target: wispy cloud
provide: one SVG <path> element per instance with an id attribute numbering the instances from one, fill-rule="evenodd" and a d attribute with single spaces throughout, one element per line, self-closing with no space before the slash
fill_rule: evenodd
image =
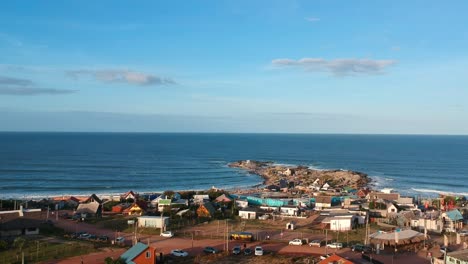
<path id="1" fill-rule="evenodd" d="M 56 94 L 68 94 L 77 92 L 77 90 L 56 89 L 52 88 L 42 88 L 35 86 L 34 82 L 28 79 L 16 78 L 10 77 L 0 76 L 0 95 L 33 95 Z"/>
<path id="2" fill-rule="evenodd" d="M 304 19 L 309 22 L 316 22 L 320 21 L 320 18 L 314 17 L 305 17 Z"/>
<path id="3" fill-rule="evenodd" d="M 67 71 L 66 74 L 71 77 L 77 79 L 83 76 L 90 76 L 96 80 L 101 82 L 108 83 L 123 83 L 141 85 L 143 86 L 148 85 L 165 85 L 176 84 L 173 80 L 168 78 L 160 77 L 150 74 L 149 74 L 127 70 L 120 70 L 107 69 L 103 70 L 79 70 Z"/>
<path id="4" fill-rule="evenodd" d="M 77 92 L 77 90 L 56 89 L 50 88 L 25 87 L 16 87 L 6 86 L 4 87 L 0 86 L 0 95 L 22 95 L 26 96 L 29 95 L 43 95 L 47 94 L 52 95 L 65 94 L 69 94 Z"/>
<path id="5" fill-rule="evenodd" d="M 367 75 L 382 74 L 385 68 L 396 64 L 396 60 L 383 60 L 361 59 L 349 58 L 351 59 L 338 59 L 328 60 L 320 58 L 304 58 L 297 60 L 285 58 L 286 59 L 276 59 L 271 62 L 272 66 L 283 68 L 298 68 L 310 72 L 329 72 L 336 76 L 361 75 Z"/>

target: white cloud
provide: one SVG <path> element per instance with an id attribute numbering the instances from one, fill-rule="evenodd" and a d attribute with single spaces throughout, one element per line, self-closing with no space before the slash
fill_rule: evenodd
<path id="1" fill-rule="evenodd" d="M 309 22 L 316 22 L 320 21 L 320 18 L 314 17 L 306 17 L 305 20 Z"/>
<path id="2" fill-rule="evenodd" d="M 285 59 L 276 59 L 271 62 L 273 66 L 284 68 L 288 67 L 293 68 L 299 68 L 311 72 L 323 71 L 324 72 L 329 72 L 336 76 L 359 75 L 366 75 L 379 74 L 383 73 L 385 68 L 396 64 L 396 60 L 383 60 L 361 59 L 349 58 L 328 60 L 320 58 L 304 58 L 297 60 L 283 58 Z"/>
<path id="3" fill-rule="evenodd" d="M 103 70 L 82 70 L 66 71 L 67 75 L 74 78 L 78 78 L 84 76 L 90 76 L 94 78 L 99 81 L 107 83 L 123 83 L 141 85 L 164 85 L 175 84 L 175 82 L 168 78 L 158 77 L 154 75 L 138 72 L 127 70 L 118 70 L 107 69 Z"/>

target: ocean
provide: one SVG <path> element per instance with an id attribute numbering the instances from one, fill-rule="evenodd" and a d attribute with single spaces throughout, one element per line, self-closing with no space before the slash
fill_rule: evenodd
<path id="1" fill-rule="evenodd" d="M 1 132 L 0 137 L 0 198 L 16 197 L 25 198 L 46 197 L 55 195 L 104 194 L 117 194 L 131 190 L 139 192 L 155 192 L 167 190 L 202 190 L 214 186 L 218 188 L 239 188 L 252 186 L 263 182 L 260 177 L 238 169 L 229 168 L 227 164 L 232 161 L 248 159 L 255 160 L 272 161 L 279 164 L 304 165 L 319 169 L 346 169 L 367 173 L 373 180 L 374 188 L 393 188 L 407 195 L 433 196 L 445 192 L 468 196 L 468 136 L 379 135 L 284 134 L 211 134 L 141 133 L 25 133 Z"/>

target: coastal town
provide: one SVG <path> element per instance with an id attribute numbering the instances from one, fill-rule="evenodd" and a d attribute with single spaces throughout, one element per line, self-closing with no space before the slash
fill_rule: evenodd
<path id="1" fill-rule="evenodd" d="M 183 191 L 167 190 L 163 192 L 141 193 L 131 190 L 127 192 L 113 195 L 59 196 L 33 200 L 4 199 L 0 203 L 0 263 L 236 263 L 446 263 L 453 264 L 468 263 L 468 202 L 466 197 L 446 194 L 436 197 L 404 196 L 396 190 L 388 189 L 377 190 L 372 184 L 371 178 L 364 173 L 344 170 L 318 170 L 303 166 L 281 165 L 270 162 L 243 160 L 227 164 L 234 170 L 241 170 L 263 177 L 263 184 L 247 189 L 224 190 L 214 187 L 205 191 Z"/>

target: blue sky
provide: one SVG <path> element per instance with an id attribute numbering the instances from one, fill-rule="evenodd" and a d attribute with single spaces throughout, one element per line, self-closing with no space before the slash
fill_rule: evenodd
<path id="1" fill-rule="evenodd" d="M 337 133 L 468 134 L 468 34 L 467 1 L 452 1 L 448 4 L 437 1 L 212 1 L 4 1 L 0 3 L 0 131 L 130 131 L 153 132 L 242 132 Z"/>

